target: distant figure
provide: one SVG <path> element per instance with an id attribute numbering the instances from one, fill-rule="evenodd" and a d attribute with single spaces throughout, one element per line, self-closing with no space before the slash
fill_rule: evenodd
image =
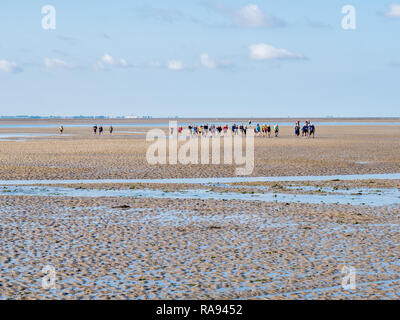
<path id="1" fill-rule="evenodd" d="M 111 125 L 109 128 L 109 133 L 112 134 L 113 132 L 113 128 Z"/>
<path id="2" fill-rule="evenodd" d="M 267 125 L 265 124 L 263 124 L 261 128 L 261 130 L 263 137 L 266 137 L 267 135 Z"/>
<path id="3" fill-rule="evenodd" d="M 314 139 L 315 135 L 315 125 L 310 123 L 309 128 L 309 134 L 310 138 L 312 136 Z"/>
<path id="4" fill-rule="evenodd" d="M 60 134 L 63 134 L 64 129 L 62 125 L 60 125 L 59 130 Z"/>
<path id="5" fill-rule="evenodd" d="M 279 133 L 279 126 L 277 123 L 274 127 L 275 137 L 278 137 Z"/>
<path id="6" fill-rule="evenodd" d="M 298 120 L 295 125 L 295 136 L 299 137 L 300 135 L 300 123 Z"/>
<path id="7" fill-rule="evenodd" d="M 101 135 L 103 131 L 103 127 L 101 126 L 99 126 L 99 135 Z"/>
<path id="8" fill-rule="evenodd" d="M 257 124 L 255 129 L 255 133 L 258 137 L 261 133 L 261 129 L 260 124 Z"/>
<path id="9" fill-rule="evenodd" d="M 216 127 L 213 123 L 210 127 L 210 132 L 212 136 L 215 134 Z"/>
<path id="10" fill-rule="evenodd" d="M 304 126 L 302 128 L 302 136 L 303 136 L 307 137 L 309 132 L 309 128 L 308 121 L 306 121 Z"/>
<path id="11" fill-rule="evenodd" d="M 209 129 L 209 125 L 207 124 L 205 124 L 203 128 L 204 128 L 204 133 L 207 137 Z"/>
<path id="12" fill-rule="evenodd" d="M 94 135 L 95 134 L 97 133 L 97 125 L 94 125 L 93 128 Z"/>
<path id="13" fill-rule="evenodd" d="M 267 130 L 268 138 L 272 137 L 271 136 L 271 127 L 268 123 L 266 130 Z"/>

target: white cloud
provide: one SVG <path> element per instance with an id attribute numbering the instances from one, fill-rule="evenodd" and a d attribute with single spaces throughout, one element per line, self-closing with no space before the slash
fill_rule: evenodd
<path id="1" fill-rule="evenodd" d="M 167 68 L 171 70 L 177 71 L 185 69 L 184 68 L 183 63 L 181 61 L 177 60 L 169 60 L 167 63 Z"/>
<path id="2" fill-rule="evenodd" d="M 217 63 L 207 54 L 203 53 L 205 54 L 201 54 L 200 57 L 201 64 L 205 67 L 211 69 L 215 69 L 217 67 Z"/>
<path id="3" fill-rule="evenodd" d="M 389 13 L 388 11 L 385 15 L 388 17 L 395 18 L 400 18 L 400 5 L 398 4 L 393 4 L 389 6 Z"/>
<path id="4" fill-rule="evenodd" d="M 267 19 L 265 15 L 256 4 L 250 4 L 234 12 L 234 16 L 237 22 L 242 25 L 244 26 L 253 27 L 261 27 L 266 25 L 267 23 Z"/>
<path id="5" fill-rule="evenodd" d="M 223 5 L 213 5 L 214 9 L 226 16 L 232 19 L 235 24 L 244 27 L 281 27 L 286 25 L 286 23 L 280 19 L 266 14 L 262 11 L 258 5 L 254 4 L 249 4 L 236 10 L 226 7 Z"/>
<path id="6" fill-rule="evenodd" d="M 114 58 L 108 54 L 104 54 L 102 58 L 101 59 L 104 63 L 109 64 L 115 64 L 116 62 Z"/>
<path id="7" fill-rule="evenodd" d="M 126 60 L 121 58 L 122 59 L 117 59 L 106 53 L 102 56 L 101 60 L 96 63 L 95 68 L 98 69 L 104 69 L 104 65 L 114 66 L 118 67 L 122 67 L 124 68 L 129 66 Z"/>
<path id="8" fill-rule="evenodd" d="M 43 62 L 47 69 L 48 68 L 64 68 L 69 69 L 74 67 L 70 64 L 69 64 L 62 60 L 55 58 L 44 58 Z"/>
<path id="9" fill-rule="evenodd" d="M 7 60 L 0 60 L 0 70 L 2 71 L 11 73 L 12 72 L 17 72 L 21 70 L 17 65 L 15 62 L 11 62 Z"/>
<path id="10" fill-rule="evenodd" d="M 305 57 L 301 54 L 293 53 L 285 49 L 279 48 L 274 47 L 274 46 L 262 43 L 258 43 L 260 44 L 255 44 L 250 46 L 249 49 L 250 53 L 250 57 L 255 60 L 260 60 L 283 59 L 301 59 Z"/>

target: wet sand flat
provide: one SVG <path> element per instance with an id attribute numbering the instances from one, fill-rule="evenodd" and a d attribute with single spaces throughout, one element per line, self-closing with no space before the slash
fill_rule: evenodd
<path id="1" fill-rule="evenodd" d="M 354 298 L 391 299 L 399 297 L 400 251 L 399 207 L 372 208 L 341 205 L 325 205 L 281 204 L 239 201 L 149 199 L 37 197 L 2 196 L 0 200 L 1 241 L 2 253 L 0 282 L 3 298 L 14 299 L 60 298 L 65 299 L 209 299 L 284 299 L 288 298 L 319 299 Z M 357 290 L 345 290 L 341 287 L 343 265 L 356 268 Z M 57 288 L 46 290 L 42 288 L 43 268 L 47 265 L 55 266 Z"/>
<path id="2" fill-rule="evenodd" d="M 236 165 L 165 165 L 149 165 L 146 160 L 146 151 L 151 143 L 145 141 L 145 137 L 148 127 L 116 127 L 112 136 L 106 132 L 103 136 L 93 135 L 90 127 L 69 127 L 65 124 L 65 135 L 17 139 L 11 139 L 7 141 L 0 141 L 0 179 L 105 179 L 220 177 L 234 176 Z M 316 139 L 298 138 L 293 137 L 292 127 L 285 126 L 281 127 L 280 138 L 271 138 L 255 137 L 255 167 L 251 176 L 282 176 L 387 173 L 400 172 L 400 126 L 390 126 L 374 123 L 369 126 L 318 126 Z M 57 128 L 0 128 L 0 133 L 20 132 L 39 133 L 57 133 Z"/>
<path id="3" fill-rule="evenodd" d="M 0 299 L 307 299 L 398 299 L 400 295 L 400 180 L 368 179 L 363 180 L 289 181 L 246 181 L 231 183 L 117 183 L 103 182 L 96 184 L 75 183 L 46 185 L 16 186 L 0 185 Z M 111 134 L 93 135 L 90 126 L 71 126 L 88 122 L 71 120 L 64 122 L 65 134 L 58 135 L 56 121 L 44 120 L 36 122 L 48 127 L 17 127 L 27 121 L 0 122 L 0 167 L 0 180 L 152 179 L 234 177 L 236 165 L 148 165 L 145 156 L 148 145 L 144 135 L 157 121 L 126 121 Z M 317 126 L 316 139 L 293 138 L 292 127 L 281 126 L 280 138 L 255 137 L 255 166 L 252 177 L 400 173 L 400 125 L 382 125 L 371 120 L 371 125 Z M 354 268 L 356 275 L 356 289 L 343 289 L 343 267 Z M 43 289 L 42 284 L 45 266 L 54 267 L 56 274 L 55 288 Z M 323 202 L 330 197 L 334 199 L 348 197 L 349 202 L 337 203 Z M 267 198 L 269 194 L 281 197 L 280 201 Z M 317 202 L 307 201 L 313 197 L 319 197 Z"/>

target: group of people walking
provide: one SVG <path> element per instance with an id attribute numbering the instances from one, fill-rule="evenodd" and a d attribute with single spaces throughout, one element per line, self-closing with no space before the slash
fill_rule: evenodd
<path id="1" fill-rule="evenodd" d="M 297 121 L 295 125 L 295 136 L 299 137 L 300 135 L 304 137 L 310 137 L 314 138 L 315 136 L 315 125 L 310 122 L 311 121 L 306 121 L 304 125 L 301 128 L 300 121 Z"/>
<path id="2" fill-rule="evenodd" d="M 92 129 L 94 134 L 97 134 L 97 131 L 100 136 L 102 134 L 104 130 L 102 125 L 98 126 L 97 124 L 92 127 Z M 64 129 L 63 125 L 60 125 L 59 128 L 59 133 L 63 135 Z M 112 134 L 114 129 L 113 126 L 110 126 L 109 129 L 109 133 Z"/>
<path id="3" fill-rule="evenodd" d="M 185 129 L 182 125 L 177 128 L 177 134 L 189 134 L 192 136 L 204 136 L 225 135 L 229 134 L 234 135 L 245 135 L 250 130 L 254 130 L 255 136 L 259 136 L 271 138 L 273 136 L 278 138 L 280 130 L 279 124 L 272 125 L 268 124 L 260 124 L 252 125 L 250 120 L 248 125 L 240 124 L 241 125 L 236 124 L 228 125 L 229 124 L 222 125 L 206 124 L 198 125 L 194 125 L 190 124 Z M 302 127 L 300 121 L 296 121 L 295 126 L 294 132 L 296 137 L 302 136 L 315 138 L 315 125 L 309 121 L 305 121 L 305 123 Z M 172 127 L 170 133 L 173 134 L 174 130 Z"/>
<path id="4" fill-rule="evenodd" d="M 240 125 L 234 124 L 230 126 L 226 125 L 217 125 L 213 124 L 209 125 L 205 124 L 203 125 L 188 125 L 187 129 L 190 134 L 193 135 L 207 136 L 208 135 L 226 135 L 229 131 L 234 135 L 242 134 L 240 135 L 246 135 L 248 127 L 242 124 Z M 178 128 L 178 134 L 183 133 L 184 130 L 182 126 Z"/>
<path id="5" fill-rule="evenodd" d="M 253 126 L 250 120 L 248 125 L 240 124 L 241 125 L 236 124 L 228 125 L 229 124 L 221 125 L 210 124 L 195 125 L 189 124 L 186 129 L 182 126 L 177 128 L 177 134 L 189 134 L 192 136 L 218 136 L 231 134 L 232 135 L 246 135 L 249 130 L 254 130 L 255 136 L 271 137 L 272 132 L 276 138 L 279 134 L 279 125 L 277 124 L 273 126 L 266 124 L 262 125 L 258 124 L 255 126 Z M 175 129 L 171 128 L 169 133 L 173 134 Z"/>
<path id="6" fill-rule="evenodd" d="M 262 124 L 264 125 L 257 124 L 255 128 L 254 127 L 254 132 L 256 136 L 271 137 L 271 131 L 273 131 L 275 137 L 278 137 L 279 135 L 279 126 L 280 125 L 276 124 L 272 127 L 268 124 Z"/>
<path id="7" fill-rule="evenodd" d="M 103 130 L 104 130 L 102 125 L 98 126 L 97 125 L 97 124 L 93 126 L 93 133 L 96 134 L 98 133 L 96 132 L 98 132 L 100 136 L 103 132 Z M 111 125 L 109 128 L 109 133 L 112 134 L 113 132 L 113 128 Z"/>
<path id="8" fill-rule="evenodd" d="M 271 137 L 272 133 L 275 137 L 279 137 L 279 124 L 272 125 L 266 124 L 252 126 L 251 121 L 249 121 L 248 125 L 241 124 L 223 125 L 207 124 L 201 125 L 187 125 L 187 132 L 193 136 L 204 136 L 225 135 L 229 134 L 236 135 L 246 135 L 247 131 L 253 129 L 255 136 Z M 315 125 L 310 122 L 312 121 L 305 121 L 305 125 L 301 126 L 300 121 L 296 121 L 294 131 L 296 137 L 315 137 Z M 92 127 L 94 135 L 98 134 L 101 135 L 104 130 L 102 125 L 98 126 L 97 124 Z M 180 134 L 184 133 L 185 128 L 181 126 L 177 128 L 177 133 Z M 59 127 L 59 133 L 61 134 L 64 132 L 64 128 L 61 124 Z M 114 129 L 113 126 L 109 126 L 108 132 L 112 134 Z M 174 134 L 172 127 L 170 134 Z"/>

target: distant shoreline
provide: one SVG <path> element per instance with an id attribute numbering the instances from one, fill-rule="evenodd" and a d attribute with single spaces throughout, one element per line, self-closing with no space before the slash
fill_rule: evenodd
<path id="1" fill-rule="evenodd" d="M 25 124 L 30 123 L 42 124 L 47 123 L 74 124 L 85 123 L 96 123 L 119 124 L 123 123 L 130 124 L 139 124 L 164 123 L 167 121 L 176 121 L 179 123 L 218 122 L 229 122 L 248 123 L 248 121 L 257 122 L 294 122 L 298 120 L 302 122 L 309 120 L 316 122 L 392 122 L 396 122 L 400 121 L 400 117 L 362 117 L 324 118 L 300 117 L 296 118 L 292 117 L 291 118 L 263 117 L 252 118 L 224 117 L 186 118 L 154 118 L 147 119 L 108 118 L 79 118 L 77 119 L 65 118 L 59 117 L 61 118 L 0 118 L 0 124 L 14 124 L 21 123 Z"/>

